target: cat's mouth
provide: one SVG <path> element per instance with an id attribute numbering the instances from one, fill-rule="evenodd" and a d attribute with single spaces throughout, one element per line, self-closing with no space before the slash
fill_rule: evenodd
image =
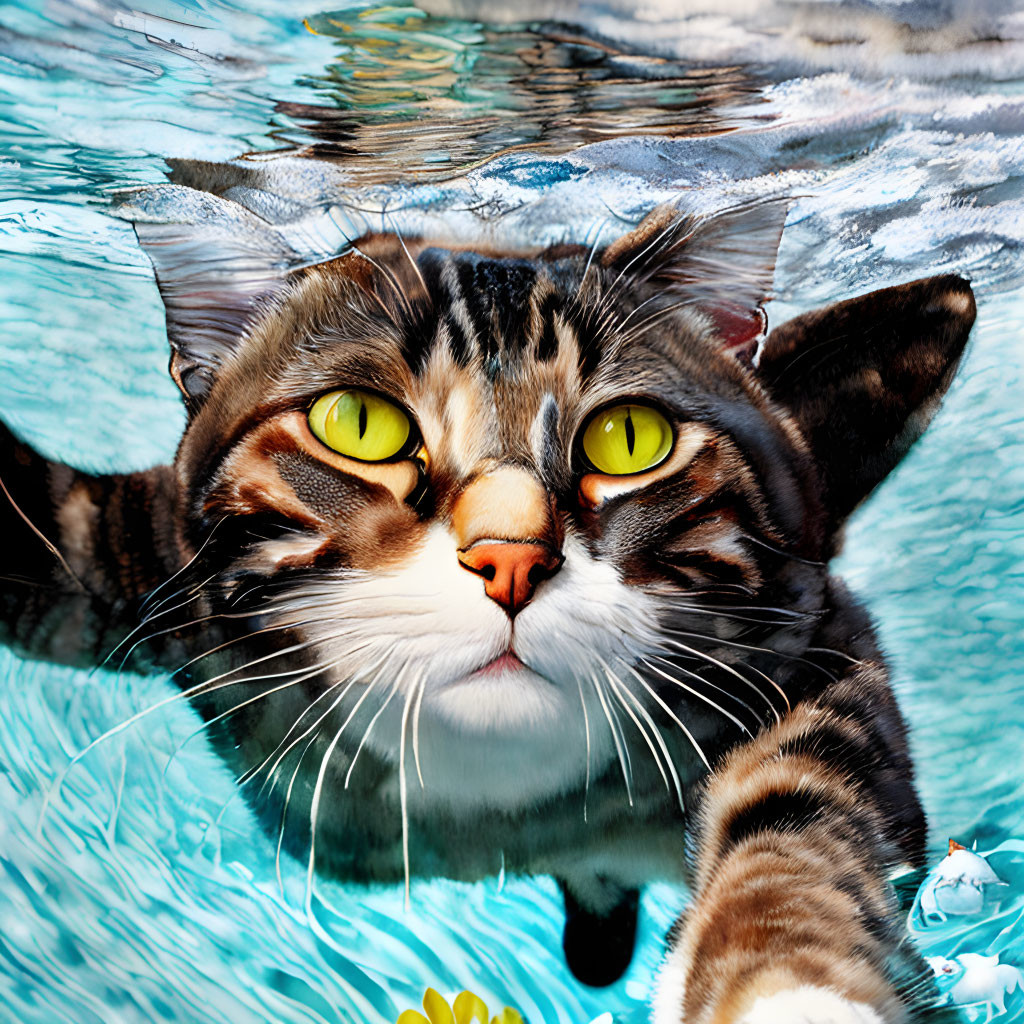
<path id="1" fill-rule="evenodd" d="M 511 646 L 507 650 L 473 672 L 471 676 L 492 676 L 500 673 L 517 671 L 527 667 Z"/>
<path id="2" fill-rule="evenodd" d="M 460 687 L 466 684 L 503 687 L 507 683 L 513 683 L 518 686 L 530 679 L 539 682 L 550 683 L 547 679 L 520 658 L 511 643 L 502 653 L 457 679 L 452 683 Z"/>

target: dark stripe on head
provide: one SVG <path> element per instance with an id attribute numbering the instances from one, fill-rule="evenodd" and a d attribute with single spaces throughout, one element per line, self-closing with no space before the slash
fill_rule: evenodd
<path id="1" fill-rule="evenodd" d="M 540 463 L 541 474 L 556 490 L 565 486 L 571 474 L 569 464 L 563 453 L 558 432 L 560 413 L 556 399 L 548 392 L 542 400 L 540 414 L 543 436 Z"/>
<path id="2" fill-rule="evenodd" d="M 473 340 L 468 334 L 462 321 L 449 310 L 443 316 L 442 321 L 447 330 L 447 334 L 449 349 L 455 362 L 460 366 L 465 366 L 469 364 L 474 350 Z"/>
<path id="3" fill-rule="evenodd" d="M 527 340 L 527 327 L 531 314 L 531 297 L 537 278 L 537 269 L 532 263 L 520 260 L 514 261 L 509 260 L 491 263 L 494 279 L 497 290 L 492 301 L 498 302 L 498 313 L 502 342 L 506 350 L 520 350 Z"/>
<path id="4" fill-rule="evenodd" d="M 603 337 L 597 321 L 596 311 L 591 308 L 583 308 L 573 320 L 578 349 L 578 364 L 581 380 L 587 380 L 597 368 L 604 353 Z"/>
<path id="5" fill-rule="evenodd" d="M 421 253 L 417 261 L 417 266 L 426 287 L 426 300 L 414 302 L 414 314 L 407 323 L 402 342 L 402 353 L 413 373 L 421 372 L 437 342 L 438 326 L 451 302 L 441 275 L 448 254 L 438 249 L 429 249 Z"/>
<path id="6" fill-rule="evenodd" d="M 491 305 L 486 288 L 481 287 L 477 278 L 476 262 L 480 259 L 470 254 L 458 256 L 455 262 L 458 285 L 476 336 L 476 346 L 486 360 L 494 355 L 491 325 Z"/>
<path id="7" fill-rule="evenodd" d="M 551 360 L 558 352 L 558 339 L 554 320 L 556 313 L 561 310 L 563 303 L 562 297 L 556 292 L 551 292 L 542 299 L 538 307 L 538 315 L 540 322 L 540 335 L 536 353 L 537 358 L 542 361 Z"/>

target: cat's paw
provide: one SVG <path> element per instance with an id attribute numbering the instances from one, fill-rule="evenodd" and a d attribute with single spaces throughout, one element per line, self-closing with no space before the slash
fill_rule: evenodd
<path id="1" fill-rule="evenodd" d="M 834 990 L 812 986 L 802 986 L 758 998 L 744 1016 L 739 1020 L 738 1024 L 884 1024 L 883 1020 L 873 1008 L 866 1004 L 847 1000 Z"/>

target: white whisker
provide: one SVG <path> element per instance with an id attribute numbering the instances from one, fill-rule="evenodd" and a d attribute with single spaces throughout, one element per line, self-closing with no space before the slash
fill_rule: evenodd
<path id="1" fill-rule="evenodd" d="M 404 878 L 404 907 L 407 912 L 411 907 L 410 888 L 409 833 L 408 798 L 406 774 L 405 768 L 407 723 L 415 695 L 419 692 L 418 682 L 416 686 L 410 688 L 405 700 L 402 714 L 399 749 L 399 780 Z"/>
<path id="2" fill-rule="evenodd" d="M 743 675 L 731 666 L 715 658 L 711 655 L 677 641 L 665 638 L 664 642 L 696 658 L 707 662 L 721 669 L 737 679 L 756 693 L 767 704 L 769 709 L 775 716 L 777 722 L 781 722 L 781 716 L 770 699 L 754 682 Z M 763 676 L 770 681 L 767 676 Z"/>
<path id="3" fill-rule="evenodd" d="M 263 770 L 269 760 L 280 750 L 282 751 L 268 772 L 259 791 L 260 796 L 272 782 L 277 769 L 289 752 L 303 739 L 319 727 L 341 704 L 352 688 L 368 670 L 364 669 L 351 678 L 340 680 L 315 698 L 307 707 L 293 724 L 285 736 L 253 774 Z M 321 699 L 341 687 L 341 691 L 329 707 L 309 727 L 282 750 L 291 732 L 299 726 L 302 720 Z M 369 671 L 374 671 L 387 657 L 386 653 L 370 666 Z M 368 685 L 372 688 L 373 682 Z"/>
<path id="4" fill-rule="evenodd" d="M 670 707 L 657 693 L 654 689 L 631 664 L 620 658 L 620 662 L 627 670 L 631 672 L 649 694 L 659 705 L 680 729 L 691 744 L 705 766 L 710 771 L 712 766 L 700 746 L 687 727 Z"/>
<path id="5" fill-rule="evenodd" d="M 661 752 L 666 766 L 672 777 L 672 781 L 681 810 L 685 811 L 681 781 L 669 750 L 660 730 L 640 700 L 611 669 L 602 659 L 601 663 L 604 670 L 613 686 L 617 685 L 628 698 L 633 701 L 638 711 L 650 728 Z M 670 792 L 668 780 L 662 772 L 667 788 Z M 652 753 L 657 764 L 658 758 L 652 746 Z"/>
<path id="6" fill-rule="evenodd" d="M 344 780 L 344 789 L 348 788 L 353 771 L 364 745 L 376 723 L 388 706 L 392 698 L 399 688 L 407 666 L 407 662 L 399 671 L 389 692 L 383 703 L 371 719 L 359 743 L 353 756 Z"/>
<path id="7" fill-rule="evenodd" d="M 586 767 L 583 818 L 586 824 L 588 820 L 588 802 L 591 773 L 591 742 L 589 722 L 589 718 L 581 680 L 577 676 L 577 682 L 584 720 L 586 747 Z"/>
<path id="8" fill-rule="evenodd" d="M 360 697 L 333 737 L 324 754 L 315 781 L 310 810 L 310 849 L 307 869 L 305 905 L 307 916 L 312 919 L 312 899 L 315 858 L 316 831 L 320 801 L 328 763 L 344 731 L 357 713 L 362 704 L 373 690 L 378 679 L 374 679 Z"/>
<path id="9" fill-rule="evenodd" d="M 722 714 L 734 723 L 747 735 L 751 735 L 750 731 L 741 720 L 705 695 L 684 683 L 674 676 L 668 674 L 646 659 L 641 658 L 644 664 L 648 666 L 652 671 L 706 703 Z M 703 678 L 693 673 L 687 673 L 704 682 Z M 670 662 L 665 662 L 674 668 L 678 668 Z"/>
<path id="10" fill-rule="evenodd" d="M 602 661 L 601 663 L 610 688 L 611 695 L 623 709 L 631 720 L 651 751 L 654 762 L 663 780 L 667 792 L 671 795 L 671 788 L 668 777 L 653 743 L 640 721 L 625 701 L 620 690 L 620 682 Z"/>
<path id="11" fill-rule="evenodd" d="M 590 680 L 594 687 L 608 723 L 619 761 L 630 807 L 634 805 L 630 775 L 627 771 L 626 762 L 623 749 L 623 741 L 620 737 L 615 725 L 600 683 L 595 674 L 591 674 Z"/>
<path id="12" fill-rule="evenodd" d="M 823 672 L 834 682 L 835 678 L 822 667 L 809 660 L 796 655 L 771 649 L 691 632 L 672 629 L 666 631 L 677 636 L 685 636 L 718 645 L 767 654 L 789 660 L 802 662 Z M 787 711 L 791 711 L 791 705 L 788 697 L 780 685 L 768 675 L 751 666 L 746 666 L 751 668 L 764 678 L 779 692 L 786 704 Z"/>
<path id="13" fill-rule="evenodd" d="M 289 806 L 295 782 L 306 754 L 315 742 L 317 736 L 313 735 L 299 756 L 288 785 L 283 804 L 275 857 L 275 870 L 281 896 L 284 897 L 284 888 L 281 867 L 281 856 Z"/>
<path id="14" fill-rule="evenodd" d="M 297 672 L 306 673 L 287 682 L 271 688 L 230 707 L 206 721 L 197 729 L 188 735 L 169 757 L 163 770 L 165 776 L 175 758 L 189 742 L 216 723 L 250 705 L 288 688 L 299 684 L 333 667 L 338 663 L 333 662 L 326 665 L 317 666 L 310 671 L 305 668 L 277 674 L 278 678 L 293 675 Z M 273 676 L 242 679 L 231 685 L 249 684 L 259 679 L 276 678 Z M 247 772 L 236 779 L 236 784 L 245 784 Z"/>
<path id="15" fill-rule="evenodd" d="M 195 553 L 184 565 L 151 591 L 140 604 L 140 613 L 144 612 L 162 590 L 190 568 L 200 557 L 212 540 L 219 526 L 229 517 L 225 515 L 215 523 L 206 539 Z"/>
<path id="16" fill-rule="evenodd" d="M 424 674 L 421 678 L 417 693 L 416 704 L 413 717 L 413 736 L 412 740 L 414 759 L 417 775 L 421 790 L 425 789 L 424 781 L 421 769 L 419 739 L 419 728 L 420 714 L 426 687 L 426 678 Z"/>

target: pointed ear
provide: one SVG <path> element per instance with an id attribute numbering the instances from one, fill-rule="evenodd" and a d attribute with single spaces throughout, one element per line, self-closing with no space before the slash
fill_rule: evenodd
<path id="1" fill-rule="evenodd" d="M 952 275 L 931 278 L 873 292 L 790 320 L 771 332 L 756 360 L 755 372 L 771 396 L 790 411 L 808 442 L 824 478 L 826 507 L 834 530 L 899 461 L 928 424 L 959 363 L 976 311 L 972 290 L 967 282 Z"/>
<path id="2" fill-rule="evenodd" d="M 297 263 L 297 256 L 273 226 L 230 200 L 181 186 L 169 185 L 121 193 L 118 213 L 132 220 L 141 245 L 152 262 L 165 309 L 168 338 L 171 350 L 170 373 L 191 408 L 201 402 L 211 387 L 219 364 L 231 353 L 263 304 L 284 289 L 289 268 Z"/>
<path id="3" fill-rule="evenodd" d="M 601 261 L 614 274 L 628 279 L 636 291 L 664 294 L 667 300 L 692 305 L 713 319 L 724 346 L 749 363 L 766 323 L 761 306 L 769 298 L 780 239 L 791 199 L 775 199 L 746 204 L 709 217 L 696 217 L 681 211 L 674 203 L 657 207 L 632 231 L 607 247 Z"/>

